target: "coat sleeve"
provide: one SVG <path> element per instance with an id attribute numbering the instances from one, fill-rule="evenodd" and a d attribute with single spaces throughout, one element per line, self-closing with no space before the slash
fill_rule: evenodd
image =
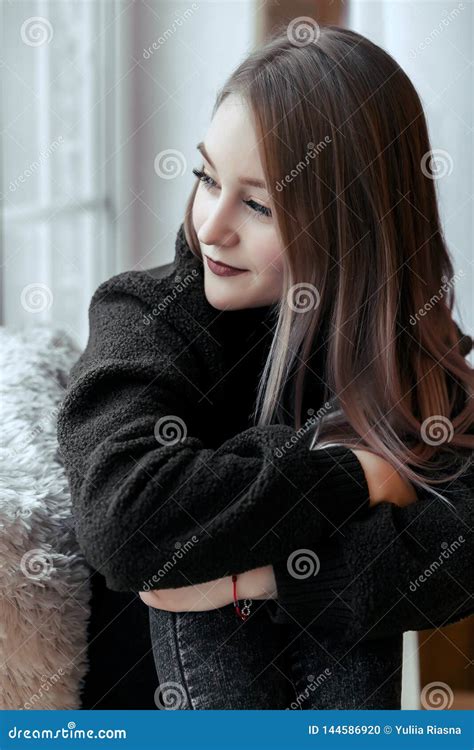
<path id="1" fill-rule="evenodd" d="M 105 282 L 95 292 L 89 308 L 89 338 L 85 350 L 71 370 L 67 390 L 58 414 L 58 441 L 70 488 L 77 540 L 89 564 L 105 576 L 107 586 L 115 591 L 181 587 L 262 566 L 298 547 L 303 547 L 368 507 L 369 496 L 363 468 L 352 451 L 343 446 L 310 451 L 311 431 L 302 434 L 282 456 L 277 449 L 296 436 L 290 426 L 252 427 L 211 449 L 201 439 L 202 426 L 197 418 L 196 400 L 206 389 L 207 370 L 193 348 L 171 324 L 167 314 L 156 315 L 152 325 L 145 323 L 150 310 L 139 295 Z"/>
<path id="2" fill-rule="evenodd" d="M 353 519 L 344 529 L 344 534 L 312 546 L 317 551 L 319 568 L 315 576 L 297 580 L 292 575 L 286 559 L 280 559 L 274 566 L 278 595 L 274 616 L 278 622 L 294 621 L 323 633 L 337 634 L 342 638 L 352 640 L 380 638 L 411 630 L 420 630 L 444 626 L 474 613 L 474 543 L 474 475 L 472 459 L 459 478 L 435 487 L 452 503 L 452 507 L 422 488 L 418 490 L 419 501 L 405 507 L 384 502 L 370 509 L 363 518 Z"/>

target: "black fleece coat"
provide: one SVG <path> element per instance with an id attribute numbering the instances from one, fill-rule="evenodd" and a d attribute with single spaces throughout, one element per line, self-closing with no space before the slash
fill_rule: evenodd
<path id="1" fill-rule="evenodd" d="M 121 611 L 121 630 L 133 619 L 134 633 L 127 633 L 128 662 L 141 661 L 128 675 L 114 663 L 119 685 L 126 687 L 127 705 L 108 674 L 104 684 L 91 683 L 86 707 L 113 708 L 98 695 L 108 684 L 110 700 L 129 708 L 153 705 L 129 705 L 135 676 L 152 674 L 147 611 L 136 592 L 146 588 L 172 588 L 194 584 L 273 563 L 278 587 L 275 620 L 291 619 L 342 639 L 377 638 L 453 622 L 473 612 L 471 571 L 473 566 L 474 488 L 472 465 L 458 481 L 438 489 L 456 505 L 454 509 L 420 489 L 418 502 L 403 509 L 386 502 L 369 510 L 367 482 L 355 454 L 343 445 L 310 451 L 314 428 L 297 432 L 290 425 L 250 426 L 258 378 L 270 345 L 273 319 L 271 306 L 223 313 L 210 306 L 204 295 L 202 263 L 189 251 L 182 224 L 177 234 L 174 262 L 156 268 L 118 274 L 97 287 L 89 307 L 89 338 L 86 348 L 72 370 L 58 419 L 58 439 L 70 486 L 78 541 L 95 574 L 96 603 L 104 595 Z M 306 387 L 303 413 L 318 410 L 329 396 L 321 379 L 324 350 L 316 350 Z M 301 578 L 286 566 L 292 552 L 303 549 L 317 550 L 320 566 L 318 575 Z M 422 586 L 409 587 L 459 534 L 467 539 Z M 98 635 L 105 619 L 99 618 L 90 638 L 103 645 L 111 637 Z M 121 661 L 120 639 L 114 640 L 115 659 Z M 146 637 L 136 631 L 142 616 Z"/>

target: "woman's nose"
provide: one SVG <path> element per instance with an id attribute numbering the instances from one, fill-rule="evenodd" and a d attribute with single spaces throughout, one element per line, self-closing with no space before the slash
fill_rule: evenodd
<path id="1" fill-rule="evenodd" d="M 236 242 L 237 238 L 237 234 L 234 230 L 219 224 L 220 223 L 212 221 L 207 220 L 201 227 L 197 235 L 200 242 L 206 245 L 211 245 L 223 247 L 233 246 Z"/>

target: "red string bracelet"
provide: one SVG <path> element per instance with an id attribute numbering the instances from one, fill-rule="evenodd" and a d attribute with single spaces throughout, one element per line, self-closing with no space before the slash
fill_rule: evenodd
<path id="1" fill-rule="evenodd" d="M 244 606 L 240 609 L 237 597 L 236 586 L 237 579 L 237 575 L 232 575 L 233 589 L 234 606 L 236 611 L 237 616 L 244 621 L 249 617 L 250 613 L 250 607 L 252 603 L 252 599 L 244 599 Z"/>

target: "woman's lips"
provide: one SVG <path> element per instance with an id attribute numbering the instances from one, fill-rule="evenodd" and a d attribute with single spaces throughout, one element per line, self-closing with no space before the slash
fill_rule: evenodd
<path id="1" fill-rule="evenodd" d="M 207 256 L 205 256 L 207 261 L 208 266 L 213 273 L 219 276 L 230 276 L 239 275 L 248 271 L 245 269 L 239 269 L 228 266 L 223 264 L 217 263 L 212 260 Z"/>

